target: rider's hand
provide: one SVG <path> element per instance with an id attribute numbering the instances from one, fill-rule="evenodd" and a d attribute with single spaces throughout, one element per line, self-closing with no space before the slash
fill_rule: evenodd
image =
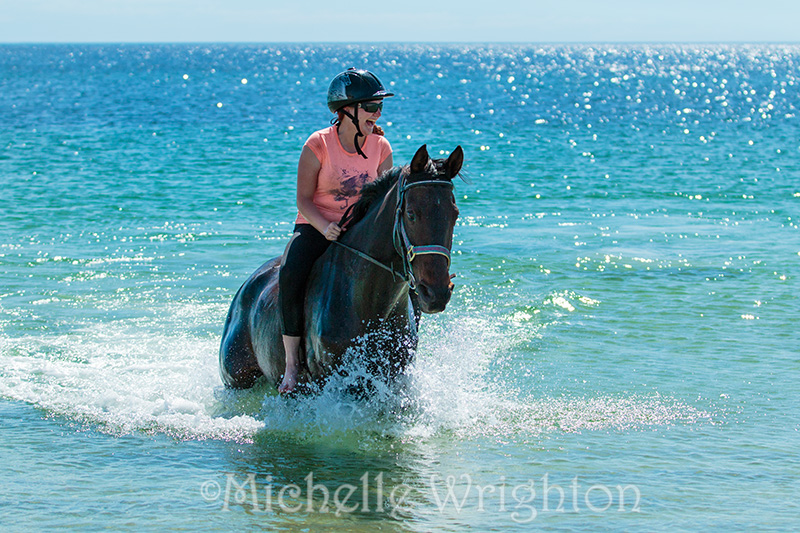
<path id="1" fill-rule="evenodd" d="M 331 222 L 327 227 L 323 234 L 327 240 L 332 241 L 336 241 L 339 237 L 342 231 L 342 230 L 335 222 Z"/>

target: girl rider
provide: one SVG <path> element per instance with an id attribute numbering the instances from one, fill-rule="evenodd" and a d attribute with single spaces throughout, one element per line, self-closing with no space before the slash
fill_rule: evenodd
<path id="1" fill-rule="evenodd" d="M 381 115 L 383 99 L 392 96 L 375 75 L 368 71 L 351 68 L 335 77 L 330 84 L 327 97 L 328 108 L 336 115 L 332 126 L 313 133 L 303 147 L 299 160 L 297 176 L 297 200 L 298 212 L 293 235 L 284 253 L 279 278 L 279 303 L 283 321 L 283 343 L 286 355 L 286 370 L 278 390 L 282 393 L 290 392 L 296 387 L 299 368 L 299 353 L 303 327 L 303 313 L 306 282 L 314 263 L 334 240 L 338 239 L 343 230 L 337 224 L 346 208 L 359 199 L 362 186 L 393 166 L 391 146 L 376 123 Z"/>

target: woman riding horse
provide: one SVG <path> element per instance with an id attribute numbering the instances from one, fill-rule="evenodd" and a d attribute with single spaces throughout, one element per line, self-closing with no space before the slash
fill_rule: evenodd
<path id="1" fill-rule="evenodd" d="M 423 144 L 407 166 L 392 168 L 392 150 L 376 123 L 381 115 L 383 99 L 394 95 L 369 71 L 350 69 L 335 76 L 328 90 L 328 108 L 337 114 L 330 127 L 312 134 L 304 146 L 298 163 L 296 228 L 283 256 L 268 261 L 246 280 L 231 302 L 220 345 L 220 373 L 225 386 L 249 389 L 261 376 L 278 385 L 280 393 L 292 391 L 299 381 L 321 383 L 345 364 L 357 343 L 372 359 L 366 363 L 390 378 L 403 372 L 413 356 L 417 341 L 416 320 L 421 312 L 434 313 L 444 310 L 453 289 L 449 273 L 453 231 L 458 214 L 451 180 L 460 172 L 464 153 L 458 146 L 447 159 L 431 160 Z M 341 226 L 352 207 L 353 219 L 346 234 Z"/>
<path id="2" fill-rule="evenodd" d="M 297 198 L 298 214 L 295 221 L 294 233 L 285 251 L 279 277 L 279 301 L 283 324 L 282 339 L 285 352 L 285 373 L 278 389 L 281 393 L 291 392 L 296 386 L 300 361 L 300 347 L 303 330 L 303 312 L 306 283 L 313 265 L 332 242 L 337 240 L 343 230 L 337 223 L 345 210 L 357 200 L 364 185 L 392 167 L 392 150 L 381 129 L 376 123 L 381 115 L 383 99 L 392 96 L 374 74 L 365 70 L 350 69 L 337 75 L 329 85 L 327 100 L 329 109 L 337 115 L 331 127 L 316 132 L 309 137 L 301 152 L 297 175 Z"/>

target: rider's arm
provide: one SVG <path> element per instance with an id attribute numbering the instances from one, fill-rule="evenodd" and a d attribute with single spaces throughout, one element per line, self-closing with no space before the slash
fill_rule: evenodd
<path id="1" fill-rule="evenodd" d="M 335 223 L 329 222 L 320 212 L 313 202 L 318 182 L 318 175 L 321 168 L 321 164 L 317 157 L 308 146 L 304 146 L 300 156 L 297 175 L 297 205 L 300 212 L 309 223 L 321 233 L 331 240 L 338 236 L 338 232 L 329 226 Z"/>

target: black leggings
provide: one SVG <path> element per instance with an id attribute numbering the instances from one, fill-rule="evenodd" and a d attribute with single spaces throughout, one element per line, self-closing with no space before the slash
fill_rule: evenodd
<path id="1" fill-rule="evenodd" d="M 294 229 L 294 233 L 288 244 L 284 253 L 279 275 L 279 304 L 283 322 L 283 334 L 289 336 L 302 336 L 304 317 L 304 304 L 306 283 L 315 262 L 325 251 L 331 243 L 319 231 L 309 224 L 297 224 Z"/>

